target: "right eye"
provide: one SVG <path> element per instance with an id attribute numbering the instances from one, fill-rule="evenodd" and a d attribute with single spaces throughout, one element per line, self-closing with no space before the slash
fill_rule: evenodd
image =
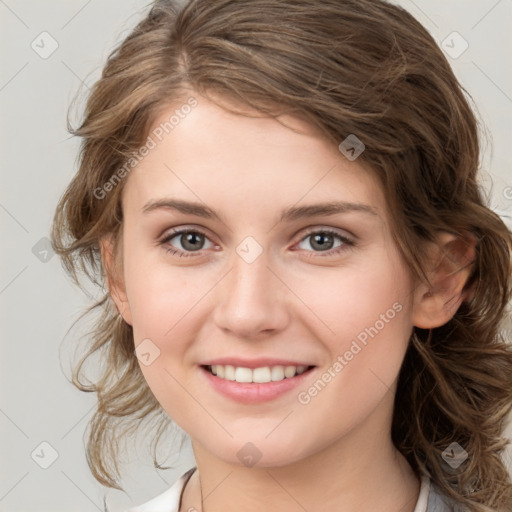
<path id="1" fill-rule="evenodd" d="M 174 230 L 165 237 L 161 242 L 167 252 L 180 257 L 187 257 L 194 256 L 194 253 L 202 250 L 202 245 L 204 244 L 204 240 L 208 240 L 206 234 L 196 229 L 189 229 Z M 170 242 L 174 239 L 178 239 L 182 248 L 175 248 Z M 213 246 L 215 245 L 211 242 Z"/>

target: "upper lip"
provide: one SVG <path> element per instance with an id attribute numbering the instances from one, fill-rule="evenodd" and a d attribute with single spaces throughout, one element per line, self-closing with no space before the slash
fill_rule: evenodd
<path id="1" fill-rule="evenodd" d="M 307 363 L 289 360 L 272 358 L 242 359 L 240 358 L 227 357 L 206 361 L 200 364 L 203 366 L 220 365 L 231 365 L 237 367 L 243 367 L 252 369 L 261 367 L 282 365 L 283 366 L 303 366 L 308 367 L 314 365 Z"/>

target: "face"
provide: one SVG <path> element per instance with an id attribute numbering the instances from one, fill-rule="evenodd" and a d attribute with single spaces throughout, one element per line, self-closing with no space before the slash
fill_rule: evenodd
<path id="1" fill-rule="evenodd" d="M 128 176 L 122 198 L 124 221 L 122 235 L 123 279 L 114 296 L 125 320 L 132 325 L 141 371 L 167 415 L 211 454 L 224 462 L 240 465 L 249 441 L 258 449 L 261 465 L 283 466 L 325 449 L 368 420 L 396 381 L 412 328 L 411 276 L 392 239 L 385 198 L 372 174 L 357 160 L 351 161 L 302 121 L 289 117 L 281 118 L 299 134 L 272 119 L 234 115 L 198 95 L 198 105 L 156 145 Z M 202 365 L 226 359 L 238 359 L 233 366 L 266 367 L 277 380 L 267 383 L 239 383 L 218 377 L 213 375 Z M 314 367 L 281 382 L 278 361 Z M 163 111 L 155 123 L 155 128 L 170 117 L 175 108 Z M 249 374 L 257 379 L 268 376 L 266 369 Z M 340 206 L 336 211 L 315 206 L 328 203 Z M 244 380 L 248 372 L 236 370 L 238 380 Z"/>

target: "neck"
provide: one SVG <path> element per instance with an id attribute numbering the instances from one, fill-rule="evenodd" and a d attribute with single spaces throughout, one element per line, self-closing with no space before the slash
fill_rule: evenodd
<path id="1" fill-rule="evenodd" d="M 196 510 L 197 512 L 255 510 L 283 510 L 290 511 L 317 510 L 320 503 L 323 512 L 373 512 L 377 509 L 381 512 L 413 512 L 419 495 L 420 483 L 409 464 L 393 445 L 390 436 L 390 429 L 382 428 L 382 420 L 390 426 L 391 415 L 385 403 L 374 412 L 364 423 L 315 453 L 298 461 L 278 467 L 246 467 L 228 463 L 215 457 L 196 441 L 192 442 L 198 469 L 193 474 L 184 490 L 180 511 Z"/>

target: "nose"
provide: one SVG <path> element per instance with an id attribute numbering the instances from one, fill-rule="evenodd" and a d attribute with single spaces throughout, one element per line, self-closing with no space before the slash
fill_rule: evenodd
<path id="1" fill-rule="evenodd" d="M 218 285 L 215 300 L 214 322 L 222 330 L 239 338 L 248 339 L 257 339 L 285 329 L 290 319 L 289 308 L 290 291 L 283 282 L 284 280 L 275 270 L 270 268 L 269 262 L 265 250 L 257 259 L 250 263 L 246 261 L 235 252 L 233 256 L 233 264 L 231 270 Z"/>

